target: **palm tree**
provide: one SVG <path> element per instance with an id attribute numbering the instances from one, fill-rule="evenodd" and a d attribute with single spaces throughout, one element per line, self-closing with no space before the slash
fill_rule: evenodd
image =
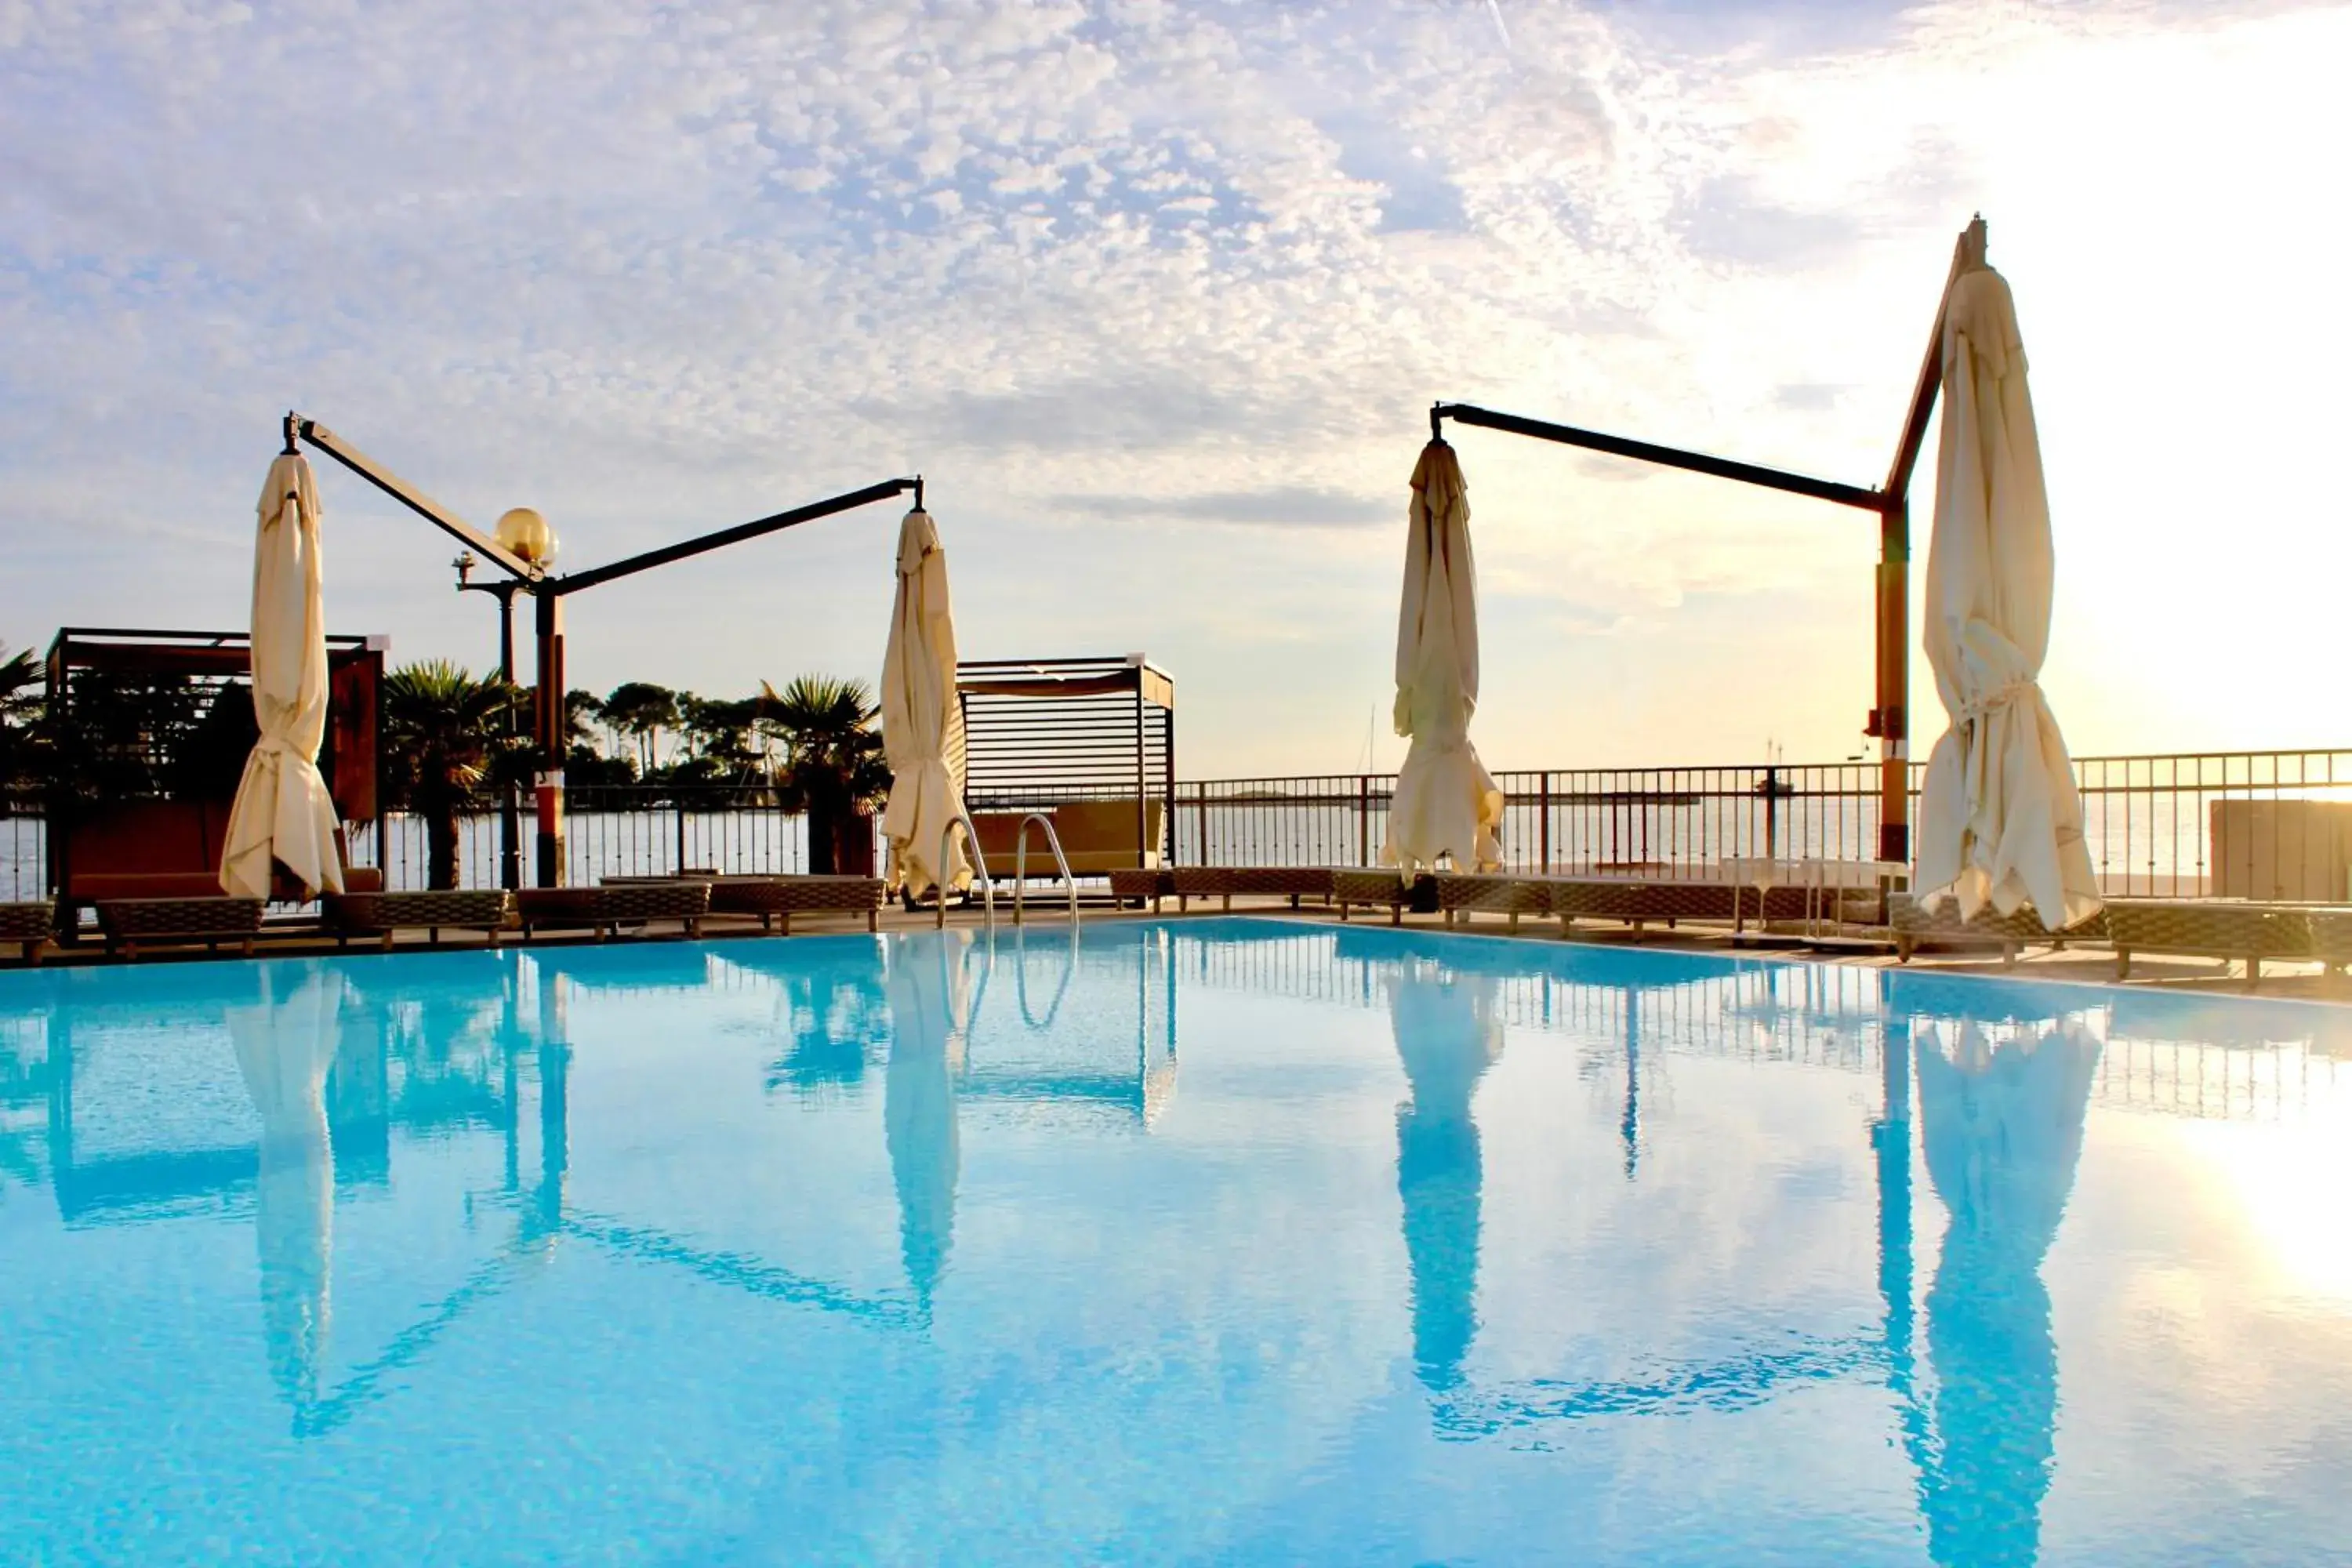
<path id="1" fill-rule="evenodd" d="M 810 871 L 820 874 L 835 873 L 845 865 L 867 868 L 871 861 L 870 828 L 856 807 L 880 802 L 891 782 L 880 735 L 869 726 L 878 711 L 868 688 L 857 680 L 810 674 L 794 679 L 781 694 L 762 681 L 757 718 L 778 733 L 785 747 L 784 761 L 777 771 L 778 794 L 786 808 L 804 811 L 809 818 Z M 862 846 L 853 839 L 859 830 L 869 836 Z"/>
<path id="2" fill-rule="evenodd" d="M 420 814 L 427 826 L 429 885 L 438 889 L 457 887 L 459 815 L 490 804 L 485 785 L 505 754 L 525 744 L 513 732 L 512 713 L 523 694 L 496 678 L 479 679 L 447 660 L 434 660 L 406 666 L 385 676 L 383 690 L 383 780 L 388 805 Z"/>
<path id="3" fill-rule="evenodd" d="M 32 788 L 37 772 L 34 749 L 41 710 L 41 693 L 38 688 L 46 675 L 42 665 L 28 648 L 9 657 L 0 645 L 0 815 L 6 815 L 17 795 Z"/>
<path id="4" fill-rule="evenodd" d="M 658 759 L 660 735 L 665 729 L 675 729 L 680 721 L 677 693 L 657 684 L 630 681 L 614 689 L 604 701 L 601 720 L 619 732 L 634 736 L 639 743 L 639 773 L 651 773 Z"/>

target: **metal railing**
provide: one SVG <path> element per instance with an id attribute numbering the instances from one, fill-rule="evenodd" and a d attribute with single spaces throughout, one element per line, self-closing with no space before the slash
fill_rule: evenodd
<path id="1" fill-rule="evenodd" d="M 2352 749 L 2093 756 L 2075 760 L 2093 865 L 2109 896 L 2244 895 L 2339 901 L 2352 896 Z M 1768 858 L 1874 859 L 1877 846 L 1878 795 L 1874 763 L 1511 771 L 1496 775 L 1507 797 L 1500 838 L 1508 868 L 1614 872 L 1659 878 L 1713 876 L 1727 860 Z M 574 882 L 708 868 L 723 873 L 794 873 L 808 869 L 807 820 L 742 789 L 607 789 L 576 792 L 569 822 L 567 877 Z M 1385 840 L 1395 775 L 1359 773 L 1179 782 L 1165 824 L 1173 863 L 1273 866 L 1376 864 Z M 427 885 L 427 834 L 420 818 L 393 813 L 380 846 L 372 824 L 352 831 L 353 862 L 382 866 L 396 889 Z M 0 816 L 0 899 L 39 899 L 47 890 L 47 825 L 35 812 Z M 467 888 L 499 885 L 499 816 L 488 811 L 460 819 L 458 882 Z M 1913 766 L 1914 821 L 1923 768 Z M 523 853 L 529 866 L 530 817 L 526 805 Z M 1055 798 L 1086 798 L 1097 792 L 1069 790 Z M 1024 797 L 1022 810 L 1052 804 Z"/>
<path id="2" fill-rule="evenodd" d="M 2192 897 L 2223 893 L 2345 900 L 2352 849 L 2352 749 L 2084 757 L 2074 762 L 2094 868 L 2109 895 Z M 1508 869 L 1613 872 L 1666 878 L 1708 876 L 1730 859 L 1811 858 L 1862 861 L 1875 858 L 1879 821 L 1876 765 L 1846 763 L 1506 772 L 1495 775 L 1507 798 L 1499 837 Z M 1385 842 L 1396 775 L 1361 773 L 1180 782 L 1172 812 L 1175 863 L 1240 865 L 1375 864 Z M 1913 823 L 1925 764 L 1912 767 Z"/>
<path id="3" fill-rule="evenodd" d="M 796 874 L 809 869 L 809 837 L 806 814 L 763 803 L 757 793 L 724 786 L 703 789 L 609 787 L 575 793 L 566 816 L 566 880 L 582 885 L 617 876 L 658 876 L 695 868 L 730 874 Z M 421 889 L 428 885 L 429 858 L 426 824 L 411 813 L 390 813 L 384 819 L 383 843 L 378 845 L 373 825 L 358 826 L 351 835 L 353 863 L 381 866 L 390 889 Z M 495 809 L 460 817 L 457 881 L 465 889 L 499 886 L 500 829 Z M 521 811 L 521 849 L 526 884 L 533 880 L 533 805 L 526 794 Z"/>

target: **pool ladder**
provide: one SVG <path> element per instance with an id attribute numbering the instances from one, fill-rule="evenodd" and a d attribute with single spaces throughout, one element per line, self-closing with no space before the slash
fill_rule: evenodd
<path id="1" fill-rule="evenodd" d="M 1043 829 L 1045 841 L 1068 893 L 1070 923 L 1074 929 L 1079 924 L 1080 915 L 1075 879 L 1052 821 L 1043 813 L 1030 813 L 1024 817 L 1016 836 L 1013 921 L 1015 925 L 1023 924 L 1024 893 L 1026 847 L 1030 826 L 1034 825 Z"/>
<path id="2" fill-rule="evenodd" d="M 1069 920 L 1074 928 L 1081 921 L 1075 879 L 1051 819 L 1042 813 L 1029 813 L 1021 822 L 1015 843 L 1013 924 L 1024 923 L 1026 846 L 1032 825 L 1043 830 L 1048 848 L 1067 890 Z M 942 828 L 939 864 L 942 870 L 948 862 L 950 837 L 961 827 L 972 850 L 972 863 L 982 885 L 987 930 L 993 931 L 995 921 L 992 881 L 981 851 L 976 826 L 967 812 L 960 812 Z M 934 924 L 944 928 L 946 907 L 943 889 Z"/>
<path id="3" fill-rule="evenodd" d="M 949 861 L 951 837 L 960 827 L 963 830 L 971 851 L 973 868 L 982 886 L 986 928 L 992 936 L 995 923 L 992 880 L 986 868 L 984 856 L 981 853 L 976 826 L 967 812 L 960 810 L 941 830 L 938 868 L 943 873 Z M 938 899 L 935 927 L 944 929 L 947 904 L 945 886 L 937 888 Z"/>

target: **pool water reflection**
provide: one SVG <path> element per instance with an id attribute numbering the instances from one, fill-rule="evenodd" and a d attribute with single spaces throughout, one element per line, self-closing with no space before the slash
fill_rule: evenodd
<path id="1" fill-rule="evenodd" d="M 2322 1171 L 2352 1128 L 2351 1028 L 2335 1009 L 1266 921 L 1201 921 L 979 937 L 971 931 L 6 974 L 0 994 L 0 1540 L 27 1561 L 1701 1562 L 2325 1561 L 2352 1540 L 2352 1301 L 2304 1260 L 2351 1245 L 2338 1205 L 2278 1201 L 2277 1170 Z"/>

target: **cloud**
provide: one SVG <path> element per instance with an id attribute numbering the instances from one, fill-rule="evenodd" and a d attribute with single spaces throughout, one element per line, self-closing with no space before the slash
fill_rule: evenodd
<path id="1" fill-rule="evenodd" d="M 1334 490 L 1296 486 L 1254 490 L 1209 492 L 1178 496 L 1066 495 L 1053 498 L 1055 509 L 1106 519 L 1156 519 L 1277 527 L 1351 528 L 1397 522 L 1404 514 L 1401 504 Z"/>
<path id="2" fill-rule="evenodd" d="M 1291 613 L 1285 581 L 1341 563 L 1354 597 L 1320 602 L 1378 688 L 1396 565 L 1375 524 L 1394 521 L 1431 400 L 1456 398 L 1817 473 L 1877 475 L 1916 365 L 1954 229 L 1980 205 L 2015 258 L 2057 483 L 2146 455 L 2095 412 L 2116 400 L 2114 342 L 2083 335 L 2118 310 L 2153 211 L 2200 209 L 2325 176 L 2319 88 L 2281 86 L 2344 39 L 2326 14 L 2269 4 L 1895 5 L 1507 5 L 1507 50 L 1484 3 L 1247 7 L 1204 0 L 872 0 L 480 5 L 421 0 L 388 11 L 184 0 L 163 8 L 0 5 L 0 637 L 38 643 L 57 621 L 232 623 L 244 612 L 253 496 L 282 410 L 299 405 L 478 521 L 527 501 L 558 521 L 570 559 L 596 561 L 893 474 L 924 470 L 957 550 L 960 607 L 978 638 L 1036 637 L 1025 575 L 1044 554 L 1061 563 L 1067 635 L 1154 649 L 1245 689 L 1255 672 L 1223 664 L 1234 626 Z M 1527 627 L 1609 624 L 1609 606 L 1675 605 L 1695 616 L 1721 584 L 1813 592 L 1844 616 L 1868 552 L 1807 513 L 1746 514 L 1745 500 L 1485 434 L 1466 437 L 1484 567 L 1526 602 Z M 847 521 L 630 587 L 628 614 L 585 609 L 574 657 L 591 683 L 640 675 L 719 691 L 792 667 L 870 664 L 889 585 Z M 420 653 L 472 650 L 480 628 L 452 602 L 439 539 L 329 474 L 331 612 Z M 2206 265 L 2217 286 L 2338 253 L 2328 211 L 2275 199 Z M 1273 746 L 1238 719 L 1187 724 L 1241 765 L 1312 765 Z M 1248 528 L 1127 527 L 1094 554 L 1071 516 Z M 2252 395 L 2246 416 L 2294 417 L 2286 392 Z M 2168 340 L 2201 336 L 2168 297 Z"/>

